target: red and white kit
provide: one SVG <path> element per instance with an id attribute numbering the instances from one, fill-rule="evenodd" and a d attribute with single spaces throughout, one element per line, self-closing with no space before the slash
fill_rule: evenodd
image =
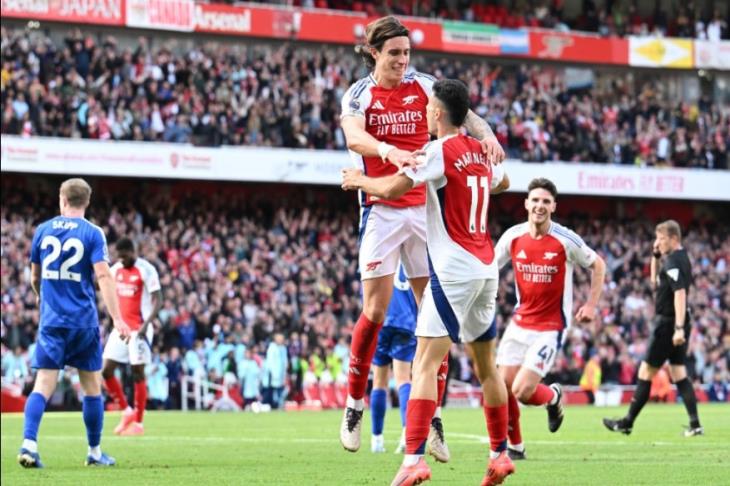
<path id="1" fill-rule="evenodd" d="M 592 266 L 597 255 L 578 235 L 558 223 L 552 222 L 547 234 L 536 239 L 529 234 L 529 223 L 525 222 L 507 229 L 496 245 L 496 259 L 500 268 L 511 260 L 516 282 L 517 303 L 513 317 L 499 345 L 497 363 L 506 366 L 523 365 L 544 377 L 552 366 L 572 319 L 573 271 L 575 263 L 585 268 Z"/>
<path id="2" fill-rule="evenodd" d="M 493 166 L 485 159 L 479 140 L 461 134 L 443 137 L 427 145 L 425 165 L 403 171 L 417 186 L 427 182 L 427 241 L 431 276 L 419 316 L 416 331 L 416 336 L 433 337 L 449 336 L 455 341 L 469 342 L 492 338 L 491 327 L 494 315 L 498 273 L 491 239 L 487 229 L 487 219 L 490 190 L 500 184 L 504 175 L 502 165 Z"/>
<path id="3" fill-rule="evenodd" d="M 360 191 L 360 240 L 359 263 L 361 278 L 365 280 L 395 273 L 401 259 L 409 278 L 428 276 L 425 221 L 425 188 L 417 187 L 395 200 L 382 200 Z M 365 130 L 375 138 L 403 150 L 414 151 L 424 146 L 429 140 L 426 115 L 426 108 L 435 78 L 419 72 L 407 73 L 398 87 L 391 89 L 379 87 L 371 74 L 353 84 L 344 95 L 342 101 L 342 117 L 356 116 L 365 118 Z M 368 157 L 349 151 L 354 164 L 370 177 L 379 177 L 397 173 L 396 167 L 377 156 Z"/>
<path id="4" fill-rule="evenodd" d="M 158 273 L 155 268 L 147 261 L 142 258 L 137 258 L 132 268 L 124 268 L 121 262 L 115 263 L 111 268 L 112 275 L 115 280 L 121 315 L 132 331 L 131 337 L 128 343 L 124 343 L 116 329 L 112 331 L 105 347 L 103 357 L 120 363 L 141 364 L 149 364 L 151 360 L 151 346 L 154 331 L 153 326 L 149 326 L 145 336 L 140 336 L 138 332 L 144 321 L 150 314 L 152 310 L 151 294 L 161 289 Z"/>

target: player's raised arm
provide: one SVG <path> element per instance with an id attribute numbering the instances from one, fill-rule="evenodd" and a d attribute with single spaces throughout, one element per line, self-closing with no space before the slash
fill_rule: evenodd
<path id="1" fill-rule="evenodd" d="M 483 153 L 487 155 L 488 160 L 494 164 L 500 164 L 505 158 L 505 152 L 489 125 L 486 121 L 471 110 L 469 110 L 465 120 L 464 125 L 469 133 L 475 138 L 479 139 L 481 144 Z"/>
<path id="2" fill-rule="evenodd" d="M 97 279 L 102 298 L 109 314 L 113 321 L 114 326 L 118 331 L 122 337 L 127 338 L 130 334 L 130 330 L 128 326 L 122 319 L 116 292 L 116 288 L 114 280 L 112 277 L 108 263 L 102 260 L 93 264 L 95 274 Z"/>
<path id="3" fill-rule="evenodd" d="M 343 169 L 342 174 L 343 179 L 342 186 L 343 190 L 361 190 L 371 195 L 384 199 L 396 199 L 400 197 L 413 187 L 414 183 L 412 179 L 403 174 L 396 174 L 389 176 L 374 178 L 365 176 L 360 169 Z"/>

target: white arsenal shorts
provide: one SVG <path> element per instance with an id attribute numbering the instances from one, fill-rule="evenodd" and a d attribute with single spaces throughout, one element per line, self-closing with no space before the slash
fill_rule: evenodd
<path id="1" fill-rule="evenodd" d="M 146 364 L 150 364 L 152 352 L 151 348 L 154 332 L 153 326 L 149 324 L 146 335 L 142 336 L 136 331 L 132 332 L 128 344 L 123 341 L 118 331 L 115 328 L 111 333 L 104 349 L 103 358 L 111 360 L 120 363 L 128 363 L 132 365 Z"/>
<path id="2" fill-rule="evenodd" d="M 420 337 L 440 337 L 449 336 L 453 342 L 461 342 L 468 343 L 476 341 L 488 341 L 496 337 L 495 311 L 498 280 L 494 278 L 454 282 L 441 282 L 432 274 L 425 292 L 418 318 L 415 334 Z"/>
<path id="3" fill-rule="evenodd" d="M 399 260 L 403 263 L 407 278 L 429 277 L 426 241 L 426 209 L 424 205 L 401 208 L 395 208 L 381 204 L 373 204 L 361 208 L 360 230 L 359 267 L 362 280 L 375 278 L 397 273 Z"/>
<path id="4" fill-rule="evenodd" d="M 512 321 L 508 326 L 498 346 L 497 359 L 497 364 L 503 366 L 523 366 L 535 372 L 544 378 L 555 362 L 560 343 L 560 333 L 556 331 L 539 331 L 522 328 Z"/>

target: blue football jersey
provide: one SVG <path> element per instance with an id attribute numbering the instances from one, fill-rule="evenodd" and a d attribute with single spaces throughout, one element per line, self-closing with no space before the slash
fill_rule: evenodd
<path id="1" fill-rule="evenodd" d="M 393 327 L 403 329 L 411 332 L 415 332 L 416 323 L 418 311 L 416 301 L 402 265 L 400 265 L 397 273 L 394 278 L 394 291 L 385 318 L 384 327 Z"/>
<path id="2" fill-rule="evenodd" d="M 31 262 L 41 265 L 40 312 L 40 325 L 48 327 L 81 328 L 92 328 L 98 326 L 98 320 L 93 264 L 103 261 L 109 262 L 108 252 L 105 235 L 99 227 L 82 218 L 71 218 L 58 216 L 43 223 L 36 229 L 31 248 Z"/>

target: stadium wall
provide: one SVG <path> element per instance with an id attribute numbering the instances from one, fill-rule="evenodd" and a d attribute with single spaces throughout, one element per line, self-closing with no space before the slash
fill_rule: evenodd
<path id="1" fill-rule="evenodd" d="M 132 142 L 113 142 L 113 151 L 108 141 L 72 140 L 48 138 L 27 138 L 3 135 L 1 139 L 0 162 L 3 172 L 92 175 L 97 176 L 161 178 L 256 182 L 277 182 L 307 184 L 340 185 L 340 170 L 353 163 L 345 151 L 240 147 L 205 148 L 179 144 Z M 538 164 L 507 160 L 507 166 L 513 192 L 525 192 L 530 181 L 536 176 L 546 176 L 560 181 L 561 193 L 578 195 L 716 201 L 730 201 L 730 171 L 709 171 L 686 169 L 665 169 L 596 164 L 555 162 Z"/>
<path id="2" fill-rule="evenodd" d="M 352 44 L 362 37 L 366 24 L 372 20 L 363 13 L 246 4 L 242 5 L 211 4 L 190 0 L 89 0 L 85 2 L 54 2 L 46 0 L 35 2 L 2 0 L 2 19 L 13 19 L 122 27 L 162 31 L 215 34 L 239 37 L 254 37 L 298 41 Z M 643 37 L 605 37 L 595 34 L 572 31 L 568 32 L 530 28 L 509 29 L 489 24 L 404 17 L 403 21 L 410 30 L 413 44 L 420 50 L 591 64 L 671 69 L 703 69 L 730 70 L 730 41 L 709 42 L 690 39 Z"/>

